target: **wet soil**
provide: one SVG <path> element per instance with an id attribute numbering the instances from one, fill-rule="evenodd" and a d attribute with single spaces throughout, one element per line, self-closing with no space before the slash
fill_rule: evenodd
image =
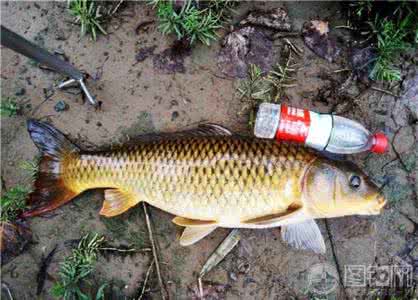
<path id="1" fill-rule="evenodd" d="M 1 175 L 6 187 L 30 183 L 30 177 L 19 167 L 22 161 L 33 159 L 39 154 L 26 132 L 25 121 L 31 117 L 49 120 L 82 147 L 89 149 L 102 145 L 122 142 L 141 133 L 177 130 L 198 123 L 208 121 L 221 124 L 243 134 L 249 134 L 246 115 L 237 116 L 242 105 L 236 91 L 240 81 L 223 77 L 217 65 L 218 41 L 209 47 L 198 45 L 180 60 L 165 61 L 161 58 L 174 41 L 172 37 L 160 35 L 154 23 L 146 23 L 146 29 L 136 30 L 139 23 L 155 20 L 154 12 L 142 2 L 129 2 L 111 22 L 106 36 L 100 36 L 95 43 L 87 37 L 80 38 L 78 27 L 71 24 L 65 3 L 49 2 L 11 2 L 1 1 L 2 24 L 51 51 L 61 50 L 74 65 L 91 75 L 89 87 L 102 103 L 101 109 L 97 110 L 83 101 L 81 96 L 73 91 L 49 91 L 52 86 L 64 78 L 58 74 L 38 68 L 34 62 L 7 49 L 1 49 L 1 98 L 12 97 L 24 107 L 20 116 L 1 119 Z M 350 81 L 345 47 L 335 62 L 331 63 L 319 57 L 305 46 L 301 37 L 288 37 L 303 53 L 298 59 L 302 68 L 296 74 L 297 87 L 287 89 L 285 103 L 322 112 L 336 112 L 359 121 L 372 130 L 384 131 L 391 140 L 389 152 L 383 155 L 362 154 L 349 158 L 361 166 L 382 188 L 389 203 L 382 215 L 321 220 L 319 224 L 327 244 L 327 255 L 321 255 L 290 249 L 281 242 L 279 229 L 252 231 L 243 229 L 243 239 L 230 255 L 204 279 L 221 284 L 228 284 L 226 299 L 286 299 L 319 296 L 308 286 L 315 264 L 327 265 L 335 271 L 336 286 L 328 296 L 331 300 L 392 294 L 390 287 L 376 287 L 372 284 L 359 287 L 343 285 L 345 270 L 352 265 L 369 266 L 399 265 L 404 262 L 415 266 L 415 278 L 418 258 L 417 226 L 418 222 L 416 164 L 418 126 L 414 106 L 406 104 L 418 99 L 411 96 L 405 101 L 388 93 Z M 103 200 L 103 191 L 90 191 L 46 217 L 35 218 L 29 222 L 36 242 L 26 252 L 2 267 L 2 279 L 11 289 L 16 299 L 35 299 L 37 274 L 41 260 L 58 244 L 58 249 L 52 260 L 41 299 L 51 299 L 49 290 L 57 276 L 58 265 L 69 251 L 64 245 L 65 241 L 78 238 L 87 231 L 102 232 L 113 244 L 133 244 L 139 247 L 148 247 L 149 243 L 142 209 L 138 207 L 118 217 L 106 219 L 97 215 Z M 186 248 L 179 246 L 176 236 L 178 230 L 171 222 L 172 216 L 156 209 L 150 209 L 161 256 L 163 277 L 172 299 L 189 299 L 201 267 L 229 230 L 219 229 L 197 244 Z M 130 299 L 138 295 L 152 256 L 146 252 L 124 257 L 112 255 L 100 258 L 94 277 L 96 282 L 111 281 L 115 289 Z M 237 7 L 236 24 L 252 9 L 283 7 L 288 10 L 293 31 L 300 32 L 304 23 L 319 16 L 328 20 L 331 28 L 345 23 L 340 4 L 327 2 L 276 2 L 262 3 L 244 2 Z M 402 66 L 408 80 L 417 75 L 416 54 L 412 54 Z M 152 273 L 148 295 L 151 299 L 161 299 L 156 278 Z M 380 89 L 389 90 L 396 95 L 406 94 L 404 86 L 392 87 L 373 85 Z M 66 111 L 56 112 L 54 105 L 63 100 L 69 107 Z M 280 49 L 284 43 L 283 39 L 273 40 L 273 48 Z M 173 73 L 157 67 L 174 63 Z M 343 42 L 346 32 L 338 31 Z M 227 31 L 220 31 L 219 36 L 224 36 Z"/>

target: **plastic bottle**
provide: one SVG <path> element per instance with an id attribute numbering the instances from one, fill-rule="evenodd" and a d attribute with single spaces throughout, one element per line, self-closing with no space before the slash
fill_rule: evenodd
<path id="1" fill-rule="evenodd" d="M 346 118 L 329 114 L 321 114 L 304 109 L 300 109 L 281 104 L 262 103 L 259 108 L 256 119 L 254 132 L 257 137 L 297 142 L 321 151 L 326 151 L 331 153 L 348 154 L 370 151 L 376 153 L 381 153 L 385 152 L 389 142 L 383 133 L 372 134 L 359 123 Z"/>

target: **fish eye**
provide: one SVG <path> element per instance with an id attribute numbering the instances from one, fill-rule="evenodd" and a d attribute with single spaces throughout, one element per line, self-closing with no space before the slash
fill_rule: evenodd
<path id="1" fill-rule="evenodd" d="M 352 175 L 349 180 L 350 185 L 351 187 L 356 189 L 360 187 L 361 183 L 361 178 L 357 175 Z"/>

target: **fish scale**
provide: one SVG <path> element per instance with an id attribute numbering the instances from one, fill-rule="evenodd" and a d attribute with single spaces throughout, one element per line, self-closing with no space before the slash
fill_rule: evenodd
<path id="1" fill-rule="evenodd" d="M 247 139 L 234 136 L 217 137 L 179 138 L 145 143 L 107 153 L 94 153 L 71 156 L 63 163 L 64 183 L 77 193 L 92 188 L 111 188 L 120 190 L 173 214 L 193 219 L 214 220 L 224 223 L 231 223 L 269 214 L 285 211 L 291 203 L 299 201 L 301 193 L 300 179 L 305 169 L 314 158 L 313 153 L 303 148 L 293 145 L 268 141 Z"/>
<path id="2" fill-rule="evenodd" d="M 215 123 L 203 125 L 194 130 L 167 135 L 143 136 L 138 144 L 107 152 L 85 153 L 50 124 L 29 119 L 28 130 L 35 144 L 42 152 L 38 175 L 28 201 L 30 208 L 22 213 L 21 218 L 35 216 L 56 209 L 69 201 L 85 190 L 97 188 L 105 188 L 103 205 L 99 214 L 109 217 L 120 215 L 143 200 L 177 216 L 172 220 L 175 224 L 185 227 L 180 239 L 180 244 L 186 246 L 195 243 L 209 234 L 218 227 L 269 228 L 280 226 L 283 240 L 297 249 L 309 249 L 317 253 L 325 253 L 325 242 L 314 219 L 360 214 L 364 215 L 380 213 L 386 202 L 376 186 L 354 165 L 348 162 L 333 161 L 297 146 L 273 141 L 238 137 Z"/>

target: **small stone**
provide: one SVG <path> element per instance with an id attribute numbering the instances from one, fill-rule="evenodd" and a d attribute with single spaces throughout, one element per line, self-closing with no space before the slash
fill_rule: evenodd
<path id="1" fill-rule="evenodd" d="M 177 111 L 175 111 L 172 113 L 171 120 L 172 121 L 174 121 L 178 118 L 179 114 Z"/>
<path id="2" fill-rule="evenodd" d="M 156 48 L 156 46 L 152 46 L 150 47 L 146 47 L 139 49 L 138 53 L 135 56 L 135 58 L 137 62 L 141 62 L 148 58 L 149 56 L 153 55 L 153 53 Z"/>
<path id="3" fill-rule="evenodd" d="M 15 93 L 16 96 L 21 96 L 25 95 L 26 92 L 25 88 L 18 88 Z"/>
<path id="4" fill-rule="evenodd" d="M 59 101 L 55 104 L 54 109 L 57 112 L 61 112 L 67 110 L 69 107 L 67 103 L 61 100 Z"/>
<path id="5" fill-rule="evenodd" d="M 229 274 L 229 278 L 234 281 L 237 281 L 237 276 L 234 272 L 230 272 Z"/>

